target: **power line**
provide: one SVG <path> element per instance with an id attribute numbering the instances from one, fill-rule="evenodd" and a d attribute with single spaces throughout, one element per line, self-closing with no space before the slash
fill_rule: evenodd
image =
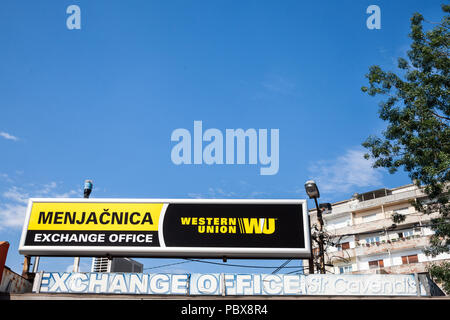
<path id="1" fill-rule="evenodd" d="M 304 275 L 304 269 L 307 267 L 298 267 L 301 268 L 293 271 L 291 271 L 285 274 L 287 274 L 303 273 Z"/>
<path id="2" fill-rule="evenodd" d="M 275 274 L 283 268 L 293 260 L 293 258 L 291 258 L 287 260 L 281 265 L 272 272 L 272 274 Z"/>
<path id="3" fill-rule="evenodd" d="M 143 270 L 155 269 L 158 268 L 170 266 L 175 265 L 187 263 L 192 262 L 190 261 L 182 261 L 180 262 L 168 264 L 152 267 L 144 268 Z"/>
<path id="4" fill-rule="evenodd" d="M 280 267 L 274 266 L 263 266 L 247 265 L 235 264 L 223 263 L 207 261 L 195 259 L 185 259 L 187 260 L 201 263 L 219 265 L 223 266 L 236 267 L 248 268 L 265 269 L 271 269 L 278 268 Z M 299 268 L 299 266 L 286 266 L 283 268 Z"/>
<path id="5" fill-rule="evenodd" d="M 224 266 L 233 267 L 249 268 L 266 269 L 272 269 L 276 268 L 275 271 L 277 272 L 283 268 L 293 268 L 291 269 L 298 268 L 302 268 L 304 267 L 294 266 L 286 266 L 289 262 L 293 260 L 293 258 L 290 259 L 286 261 L 280 266 L 276 267 L 277 266 L 266 266 L 248 265 L 236 264 L 222 263 L 209 261 L 205 261 L 203 260 L 186 258 L 185 261 L 161 265 L 152 267 L 145 268 L 142 270 L 147 270 L 154 269 L 171 266 L 181 264 L 192 262 L 195 262 L 209 264 Z"/>

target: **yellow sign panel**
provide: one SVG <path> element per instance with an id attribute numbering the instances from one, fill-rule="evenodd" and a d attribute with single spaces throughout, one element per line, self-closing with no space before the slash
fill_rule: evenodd
<path id="1" fill-rule="evenodd" d="M 83 231 L 87 230 L 110 231 L 124 230 L 131 231 L 157 231 L 161 212 L 163 207 L 163 203 L 87 203 L 35 202 L 32 206 L 28 230 L 79 230 Z"/>

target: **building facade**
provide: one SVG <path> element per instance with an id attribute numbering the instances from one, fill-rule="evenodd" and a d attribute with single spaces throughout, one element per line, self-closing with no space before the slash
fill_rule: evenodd
<path id="1" fill-rule="evenodd" d="M 450 254 L 446 253 L 435 257 L 426 256 L 423 251 L 429 243 L 429 239 L 433 232 L 430 226 L 432 218 L 437 218 L 437 214 L 426 215 L 416 211 L 413 205 L 414 201 L 426 198 L 424 192 L 413 184 L 391 189 L 381 189 L 361 194 L 356 194 L 350 199 L 338 202 L 332 204 L 331 212 L 323 213 L 324 229 L 326 238 L 325 255 L 325 260 L 327 272 L 337 274 L 349 273 L 356 274 L 378 273 L 397 274 L 426 272 L 426 268 L 430 263 L 445 260 L 450 260 Z M 310 222 L 314 233 L 314 226 L 317 222 L 317 213 L 314 208 L 310 213 Z M 392 219 L 393 214 L 401 214 L 406 218 L 403 222 L 395 224 Z M 313 241 L 313 252 L 317 258 L 318 252 Z M 304 273 L 308 273 L 307 261 Z"/>

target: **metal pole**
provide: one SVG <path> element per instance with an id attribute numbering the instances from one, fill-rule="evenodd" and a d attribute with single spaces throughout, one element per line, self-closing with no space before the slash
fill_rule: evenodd
<path id="1" fill-rule="evenodd" d="M 310 234 L 310 243 L 311 255 L 309 259 L 308 260 L 309 274 L 314 274 L 314 257 L 312 243 L 312 238 Z M 311 232 L 311 224 L 309 214 L 308 216 L 308 221 L 309 229 Z"/>
<path id="2" fill-rule="evenodd" d="M 414 276 L 416 284 L 416 290 L 417 290 L 416 294 L 417 296 L 421 296 L 421 290 L 420 281 L 418 273 L 414 273 Z"/>
<path id="3" fill-rule="evenodd" d="M 91 180 L 85 180 L 84 191 L 84 198 L 89 198 L 90 195 L 92 190 L 93 185 Z M 73 272 L 79 272 L 80 257 L 74 257 Z"/>
<path id="4" fill-rule="evenodd" d="M 40 258 L 39 256 L 36 256 L 34 262 L 33 269 L 33 273 L 37 273 L 39 264 Z"/>
<path id="5" fill-rule="evenodd" d="M 314 199 L 317 211 L 317 219 L 319 223 L 319 238 L 318 242 L 319 248 L 320 270 L 320 274 L 325 274 L 325 268 L 324 253 L 323 232 L 323 222 L 322 213 L 320 208 L 316 197 L 314 197 Z"/>
<path id="6" fill-rule="evenodd" d="M 27 255 L 25 255 L 24 260 L 23 266 L 22 277 L 29 279 L 29 270 L 31 259 L 31 257 Z"/>
<path id="7" fill-rule="evenodd" d="M 80 257 L 75 257 L 74 260 L 73 268 L 73 272 L 79 272 Z"/>

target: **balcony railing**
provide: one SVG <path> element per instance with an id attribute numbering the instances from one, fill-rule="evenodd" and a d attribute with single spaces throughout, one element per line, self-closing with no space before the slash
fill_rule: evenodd
<path id="1" fill-rule="evenodd" d="M 420 189 L 413 190 L 392 194 L 387 196 L 373 199 L 369 200 L 363 201 L 352 200 L 347 203 L 339 205 L 333 206 L 331 215 L 338 215 L 342 213 L 348 212 L 352 212 L 379 206 L 391 203 L 408 200 L 412 200 L 420 197 L 424 197 L 425 195 Z"/>
<path id="2" fill-rule="evenodd" d="M 385 253 L 389 250 L 391 251 L 412 249 L 413 248 L 421 248 L 427 246 L 429 243 L 429 236 L 412 236 L 410 237 L 402 238 L 398 238 L 390 240 L 383 240 L 379 242 L 368 244 L 362 244 L 356 247 L 355 248 L 355 254 L 358 256 L 364 256 Z"/>
<path id="3" fill-rule="evenodd" d="M 364 256 L 385 253 L 388 251 L 406 250 L 414 248 L 423 248 L 429 244 L 429 236 L 424 236 L 416 235 L 412 236 L 403 238 L 398 238 L 390 240 L 381 240 L 380 242 L 376 242 L 368 244 L 362 242 L 360 243 L 356 243 L 354 248 L 352 248 L 336 251 L 327 252 L 328 259 L 334 262 L 337 261 L 342 261 L 346 260 L 351 259 L 357 256 Z"/>
<path id="4" fill-rule="evenodd" d="M 355 224 L 339 228 L 327 228 L 327 225 L 325 225 L 325 230 L 333 236 L 337 236 L 345 234 L 357 234 L 362 233 L 377 232 L 385 230 L 390 230 L 393 224 L 392 215 L 392 211 L 386 213 L 386 217 L 384 218 L 372 221 Z M 430 220 L 439 216 L 439 213 L 435 213 L 428 215 L 417 213 L 413 213 L 405 214 L 405 221 L 397 225 L 397 230 L 403 226 L 415 224 L 427 224 Z M 316 221 L 312 220 L 312 225 Z"/>
<path id="5" fill-rule="evenodd" d="M 418 273 L 427 272 L 427 267 L 431 262 L 417 262 L 419 263 L 404 264 L 385 267 L 375 268 L 371 269 L 357 270 L 350 273 L 354 274 L 399 274 Z"/>

